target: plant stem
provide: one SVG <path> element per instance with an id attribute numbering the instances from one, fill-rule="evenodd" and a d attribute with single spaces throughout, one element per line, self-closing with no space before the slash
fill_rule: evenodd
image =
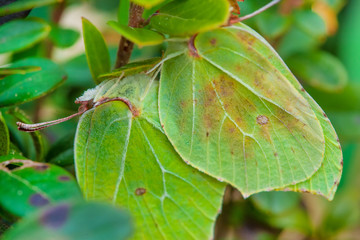
<path id="1" fill-rule="evenodd" d="M 115 68 L 119 68 L 127 64 L 129 61 L 134 45 L 134 43 L 122 36 L 120 40 L 119 45 L 115 67 Z M 129 13 L 129 21 L 128 26 L 137 28 L 141 26 L 144 20 L 142 18 L 142 14 L 144 10 L 141 6 L 131 3 Z"/>
<path id="2" fill-rule="evenodd" d="M 243 21 L 253 17 L 263 12 L 273 6 L 280 2 L 282 0 L 274 0 L 272 1 L 266 5 L 259 9 L 254 12 L 239 18 L 238 17 L 238 21 Z"/>

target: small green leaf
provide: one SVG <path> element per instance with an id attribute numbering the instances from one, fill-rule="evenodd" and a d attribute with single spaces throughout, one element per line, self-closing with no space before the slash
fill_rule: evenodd
<path id="1" fill-rule="evenodd" d="M 137 4 L 146 8 L 150 8 L 162 3 L 163 2 L 166 0 L 130 0 L 133 2 Z"/>
<path id="2" fill-rule="evenodd" d="M 320 51 L 308 53 L 295 55 L 287 59 L 287 63 L 297 77 L 301 80 L 313 87 L 324 91 L 331 92 L 338 92 L 344 89 L 348 81 L 348 76 L 345 68 L 341 62 L 337 58 L 326 52 Z"/>
<path id="3" fill-rule="evenodd" d="M 32 46 L 46 37 L 49 33 L 51 29 L 47 23 L 42 20 L 38 19 L 27 19 L 25 20 L 17 20 L 11 21 L 0 26 L 0 53 L 22 50 Z"/>
<path id="4" fill-rule="evenodd" d="M 126 25 L 128 24 L 129 20 L 130 1 L 131 0 L 119 0 L 118 15 L 118 20 L 119 24 Z"/>
<path id="5" fill-rule="evenodd" d="M 66 166 L 70 166 L 74 164 L 74 140 L 75 132 L 71 131 L 63 137 L 58 140 L 57 142 L 53 143 L 47 154 L 45 158 L 47 162 L 61 166 L 65 167 Z"/>
<path id="6" fill-rule="evenodd" d="M 6 155 L 9 153 L 10 143 L 9 133 L 8 128 L 4 119 L 1 112 L 0 113 L 0 156 L 5 155 Z"/>
<path id="7" fill-rule="evenodd" d="M 360 18 L 360 1 L 349 1 L 346 10 L 346 14 L 341 14 L 341 23 L 338 34 L 336 39 L 338 44 L 336 50 L 337 55 L 345 66 L 348 72 L 349 76 L 349 80 L 360 84 L 360 65 L 359 61 L 360 51 L 360 45 L 358 39 L 360 39 L 360 30 L 359 26 Z"/>
<path id="8" fill-rule="evenodd" d="M 320 38 L 325 36 L 326 34 L 326 26 L 324 20 L 317 14 L 311 10 L 298 10 L 300 11 L 295 11 L 294 16 L 296 25 L 309 35 L 315 38 Z"/>
<path id="9" fill-rule="evenodd" d="M 0 162 L 3 162 L 15 159 L 27 160 L 29 158 L 24 157 L 20 151 L 14 143 L 10 142 L 10 149 L 8 155 L 1 155 L 0 158 Z"/>
<path id="10" fill-rule="evenodd" d="M 260 31 L 263 34 L 267 37 L 274 38 L 276 38 L 280 36 L 286 32 L 292 24 L 291 19 L 289 16 L 285 16 L 281 14 L 279 14 L 277 9 L 273 8 L 271 8 L 264 12 L 259 15 L 258 17 L 253 20 L 255 20 Z"/>
<path id="11" fill-rule="evenodd" d="M 108 79 L 117 78 L 121 76 L 125 77 L 126 76 L 132 75 L 144 72 L 153 68 L 156 64 L 160 62 L 161 58 L 152 58 L 142 61 L 132 62 L 120 68 L 116 69 L 115 68 L 112 72 L 100 75 L 99 78 L 104 79 Z"/>
<path id="12" fill-rule="evenodd" d="M 115 79 L 105 83 L 99 89 L 95 89 L 96 95 L 93 99 L 95 103 L 107 98 L 119 97 L 131 102 L 131 109 L 121 101 L 112 101 L 96 107 L 88 111 L 82 116 L 78 126 L 75 143 L 75 157 L 77 178 L 86 198 L 112 202 L 121 207 L 130 211 L 135 220 L 136 226 L 134 239 L 208 239 L 212 238 L 215 219 L 220 209 L 225 185 L 184 163 L 174 149 L 163 132 L 158 118 L 157 101 L 158 83 L 151 84 L 151 79 L 145 75 L 134 75 L 118 81 Z"/>
<path id="13" fill-rule="evenodd" d="M 9 75 L 20 74 L 24 74 L 41 70 L 41 68 L 37 66 L 31 66 L 17 67 L 13 67 L 9 66 L 11 67 L 1 68 L 0 69 L 0 77 L 6 76 Z"/>
<path id="14" fill-rule="evenodd" d="M 17 74 L 5 77 L 4 79 L 0 80 L 0 107 L 10 106 L 12 105 L 24 103 L 38 98 L 44 95 L 53 90 L 63 82 L 66 78 L 65 72 L 59 67 L 54 63 L 49 60 L 40 58 L 28 58 L 15 63 L 11 66 L 13 67 L 36 66 L 41 68 L 41 70 L 36 72 L 32 72 L 24 74 Z"/>
<path id="15" fill-rule="evenodd" d="M 82 18 L 83 30 L 84 42 L 85 46 L 85 50 L 90 71 L 96 84 L 100 83 L 98 76 L 105 73 L 109 72 L 111 68 L 110 63 L 110 57 L 109 52 L 103 37 L 99 31 L 91 22 L 84 18 Z"/>
<path id="16" fill-rule="evenodd" d="M 227 22 L 229 15 L 229 2 L 226 0 L 210 0 L 206 1 L 200 0 L 185 0 L 183 1 L 173 1 L 162 7 L 156 15 L 151 18 L 150 27 L 162 33 L 172 36 L 189 36 L 219 27 Z"/>
<path id="17" fill-rule="evenodd" d="M 293 25 L 289 30 L 282 38 L 279 42 L 277 49 L 278 50 L 281 57 L 285 58 L 285 59 L 295 54 L 312 51 L 321 43 L 317 39 L 305 32 L 300 28 L 297 26 Z"/>
<path id="18" fill-rule="evenodd" d="M 62 48 L 66 48 L 71 46 L 79 39 L 80 35 L 78 31 L 72 29 L 68 29 L 62 28 L 58 26 L 53 26 L 55 27 L 52 27 L 49 37 L 55 44 L 58 47 Z"/>
<path id="19" fill-rule="evenodd" d="M 65 70 L 68 76 L 68 78 L 64 85 L 76 87 L 87 88 L 92 87 L 96 84 L 91 80 L 92 76 L 87 63 L 86 53 L 76 56 L 63 64 L 62 66 Z"/>
<path id="20" fill-rule="evenodd" d="M 12 215 L 18 217 L 22 217 L 42 207 L 66 200 L 77 200 L 83 198 L 75 180 L 68 172 L 61 168 L 53 165 L 35 162 L 28 160 L 12 160 L 0 163 L 0 207 Z"/>
<path id="21" fill-rule="evenodd" d="M 277 214 L 282 214 L 295 209 L 298 205 L 300 201 L 300 196 L 298 193 L 288 192 L 264 192 L 253 195 L 250 199 L 258 209 L 268 214 L 276 215 Z"/>
<path id="22" fill-rule="evenodd" d="M 0 17 L 2 16 L 9 15 L 13 13 L 20 12 L 26 10 L 52 4 L 58 3 L 64 1 L 62 0 L 23 0 L 19 1 L 15 1 L 13 2 L 0 7 Z"/>
<path id="23" fill-rule="evenodd" d="M 360 128 L 358 127 L 360 123 L 360 113 L 358 112 L 353 112 L 355 111 L 347 112 L 342 111 L 338 112 L 332 112 L 328 114 L 328 115 L 332 122 L 335 128 L 339 134 L 340 139 L 345 142 L 357 142 L 358 139 L 360 139 Z"/>
<path id="24" fill-rule="evenodd" d="M 12 108 L 4 113 L 4 117 L 8 126 L 10 131 L 10 135 L 12 140 L 23 154 L 29 158 L 34 159 L 37 161 L 44 161 L 45 150 L 46 152 L 45 146 L 44 137 L 42 133 L 38 131 L 29 133 L 19 131 L 16 122 L 20 121 L 24 123 L 30 124 L 32 123 L 27 115 L 23 111 L 18 108 Z"/>
<path id="25" fill-rule="evenodd" d="M 108 24 L 111 27 L 123 36 L 141 47 L 144 46 L 148 46 L 161 44 L 164 40 L 164 36 L 154 31 L 142 28 L 133 28 L 126 25 L 123 25 L 118 23 L 114 21 L 109 21 Z"/>
<path id="26" fill-rule="evenodd" d="M 128 239 L 131 235 L 132 229 L 130 217 L 122 211 L 116 208 L 104 204 L 96 203 L 76 202 L 78 203 L 62 203 L 42 210 L 25 218 L 14 226 L 14 227 L 6 232 L 2 239 L 5 240 L 46 240 L 53 239 L 80 240 L 84 239 L 89 240 L 123 240 Z"/>

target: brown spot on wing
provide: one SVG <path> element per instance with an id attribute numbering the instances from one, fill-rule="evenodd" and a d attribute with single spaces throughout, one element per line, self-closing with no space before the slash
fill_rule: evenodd
<path id="1" fill-rule="evenodd" d="M 138 188 L 135 190 L 135 194 L 138 196 L 141 196 L 145 194 L 146 193 L 146 189 L 144 188 Z"/>
<path id="2" fill-rule="evenodd" d="M 256 120 L 257 124 L 262 125 L 266 125 L 269 121 L 268 117 L 267 117 L 264 115 L 261 115 L 257 116 Z"/>

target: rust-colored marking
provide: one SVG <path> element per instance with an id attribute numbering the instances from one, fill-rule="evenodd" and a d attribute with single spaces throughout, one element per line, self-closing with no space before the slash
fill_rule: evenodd
<path id="1" fill-rule="evenodd" d="M 268 117 L 267 117 L 264 115 L 260 115 L 256 118 L 257 124 L 262 125 L 266 125 L 269 121 Z"/>
<path id="2" fill-rule="evenodd" d="M 138 188 L 135 190 L 135 194 L 138 196 L 141 196 L 145 194 L 146 193 L 146 189 L 144 188 Z"/>
<path id="3" fill-rule="evenodd" d="M 216 38 L 212 38 L 210 41 L 210 44 L 213 46 L 215 46 L 217 42 L 217 39 Z"/>

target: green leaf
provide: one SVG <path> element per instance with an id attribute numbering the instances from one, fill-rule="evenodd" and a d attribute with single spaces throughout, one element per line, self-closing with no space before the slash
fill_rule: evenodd
<path id="1" fill-rule="evenodd" d="M 117 69 L 114 69 L 112 72 L 100 75 L 99 78 L 104 79 L 108 79 L 117 78 L 121 76 L 127 76 L 136 74 L 144 72 L 151 69 L 151 68 L 155 67 L 156 64 L 160 62 L 161 58 L 151 58 L 143 61 L 139 61 L 130 63 L 124 66 Z"/>
<path id="2" fill-rule="evenodd" d="M 9 75 L 18 74 L 24 74 L 41 70 L 41 68 L 36 66 L 29 66 L 17 67 L 13 67 L 9 66 L 11 67 L 2 68 L 4 67 L 0 68 L 0 77 Z"/>
<path id="3" fill-rule="evenodd" d="M 360 1 L 349 1 L 344 14 L 341 15 L 339 31 L 338 37 L 337 55 L 345 66 L 349 74 L 349 80 L 355 82 L 360 83 L 360 69 L 359 64 L 360 46 L 358 40 L 360 37 L 360 28 L 357 26 L 360 21 L 360 13 L 359 15 L 360 7 Z"/>
<path id="4" fill-rule="evenodd" d="M 77 200 L 82 198 L 81 193 L 76 182 L 70 174 L 62 168 L 52 165 L 30 161 L 31 160 L 12 160 L 0 163 L 0 207 L 12 215 L 18 217 L 22 217 L 42 207 L 52 204 L 67 200 Z"/>
<path id="5" fill-rule="evenodd" d="M 15 1 L 11 3 L 0 7 L 0 17 L 2 16 L 9 15 L 13 13 L 20 12 L 26 10 L 43 6 L 53 4 L 60 2 L 62 2 L 62 0 L 22 0 L 20 1 Z"/>
<path id="6" fill-rule="evenodd" d="M 16 122 L 21 122 L 29 124 L 33 124 L 32 123 L 29 118 L 23 111 L 18 108 L 13 108 L 8 111 L 4 113 L 4 117 L 9 128 L 10 132 L 11 139 L 26 157 L 33 159 L 36 159 L 36 161 L 43 161 L 46 149 L 45 148 L 45 144 L 44 137 L 42 133 L 38 131 L 29 133 L 20 131 L 18 129 Z"/>
<path id="7" fill-rule="evenodd" d="M 261 192 L 263 193 L 259 193 L 252 196 L 251 199 L 255 206 L 260 210 L 268 214 L 275 215 L 277 215 L 285 213 L 290 211 L 297 207 L 300 201 L 300 197 L 299 194 L 291 192 Z"/>
<path id="8" fill-rule="evenodd" d="M 360 123 L 360 113 L 358 112 L 345 112 L 342 111 L 338 112 L 332 112 L 328 114 L 328 115 L 332 122 L 335 128 L 339 134 L 340 139 L 345 142 L 357 142 L 358 139 L 360 139 L 360 128 L 358 127 Z"/>
<path id="9" fill-rule="evenodd" d="M 184 45 L 185 53 L 164 62 L 160 83 L 159 102 L 161 122 L 167 136 L 184 160 L 193 166 L 238 188 L 245 197 L 261 191 L 268 191 L 305 181 L 315 174 L 327 161 L 323 161 L 325 148 L 323 127 L 333 155 L 328 154 L 332 158 L 325 170 L 335 174 L 333 167 L 337 168 L 341 160 L 341 152 L 338 148 L 337 137 L 328 119 L 323 116 L 323 112 L 306 93 L 269 44 L 253 30 L 242 24 L 235 25 L 199 34 L 195 39 L 196 54 Z M 321 177 L 313 187 L 330 198 L 332 193 L 326 191 L 335 186 L 334 182 L 329 182 L 329 188 L 323 187 L 327 183 Z M 173 53 L 171 48 L 182 49 L 178 44 L 170 48 L 168 56 Z M 336 170 L 336 178 L 340 171 Z M 309 191 L 314 191 L 307 186 Z"/>
<path id="10" fill-rule="evenodd" d="M 303 30 L 296 26 L 292 26 L 288 32 L 282 38 L 279 42 L 277 49 L 278 50 L 281 57 L 285 58 L 285 59 L 295 54 L 312 51 L 321 43 L 317 39 L 303 31 Z"/>
<path id="11" fill-rule="evenodd" d="M 27 217 L 18 223 L 3 236 L 2 240 L 45 240 L 54 239 L 79 240 L 83 239 L 90 240 L 121 240 L 128 239 L 132 231 L 131 220 L 129 216 L 122 211 L 118 209 L 104 204 L 96 203 L 76 202 L 78 203 L 63 203 L 47 208 Z"/>
<path id="12" fill-rule="evenodd" d="M 71 131 L 63 137 L 58 140 L 57 142 L 53 143 L 47 154 L 45 158 L 47 162 L 61 166 L 70 166 L 74 164 L 74 140 L 75 132 Z"/>
<path id="13" fill-rule="evenodd" d="M 53 41 L 56 46 L 62 48 L 66 48 L 71 46 L 76 43 L 77 40 L 79 39 L 80 35 L 78 31 L 72 29 L 68 29 L 62 28 L 58 26 L 53 26 L 50 33 L 49 38 Z"/>
<path id="14" fill-rule="evenodd" d="M 277 55 L 274 49 L 259 35 L 254 31 L 249 28 L 247 28 L 251 33 L 265 44 L 261 47 L 256 47 L 257 51 L 267 59 L 274 66 L 276 66 L 278 71 L 289 80 L 289 81 L 295 88 L 309 103 L 321 125 L 323 131 L 325 142 L 325 152 L 323 158 L 322 164 L 318 171 L 309 179 L 301 183 L 283 188 L 280 190 L 303 192 L 307 192 L 324 196 L 329 200 L 332 200 L 337 189 L 341 177 L 343 166 L 343 158 L 340 144 L 336 133 L 328 118 L 324 112 L 319 106 L 302 87 L 282 60 Z"/>
<path id="15" fill-rule="evenodd" d="M 287 63 L 297 77 L 301 80 L 315 88 L 325 91 L 330 92 L 338 92 L 344 89 L 348 81 L 348 76 L 345 68 L 341 62 L 337 58 L 326 52 L 320 51 L 310 53 L 297 55 L 296 55 L 287 59 Z"/>
<path id="16" fill-rule="evenodd" d="M 0 113 L 0 156 L 5 155 L 6 155 L 9 153 L 10 145 L 10 141 L 8 128 L 4 119 L 1 112 Z"/>
<path id="17" fill-rule="evenodd" d="M 130 1 L 131 0 L 119 0 L 118 15 L 117 17 L 119 24 L 126 25 L 128 24 L 129 20 Z"/>
<path id="18" fill-rule="evenodd" d="M 98 76 L 105 73 L 109 72 L 111 68 L 110 63 L 110 56 L 106 44 L 102 35 L 99 31 L 91 22 L 84 18 L 82 18 L 83 33 L 85 48 L 86 56 L 90 71 L 96 84 L 100 83 Z"/>
<path id="19" fill-rule="evenodd" d="M 92 78 L 87 62 L 86 53 L 76 56 L 63 64 L 62 66 L 65 70 L 68 76 L 68 78 L 64 85 L 67 86 L 71 86 L 85 88 L 93 87 L 95 85 L 93 81 L 91 80 Z"/>
<path id="20" fill-rule="evenodd" d="M 302 10 L 298 11 L 295 11 L 294 15 L 295 23 L 300 28 L 309 35 L 315 38 L 321 38 L 325 36 L 326 34 L 326 26 L 324 20 L 317 14 L 311 10 Z"/>
<path id="21" fill-rule="evenodd" d="M 150 8 L 162 3 L 163 2 L 166 0 L 130 0 L 133 2 L 137 4 L 146 8 Z"/>
<path id="22" fill-rule="evenodd" d="M 66 78 L 65 72 L 59 67 L 54 63 L 49 60 L 40 58 L 29 58 L 16 62 L 11 66 L 13 67 L 36 66 L 41 68 L 41 70 L 36 72 L 32 72 L 24 74 L 17 74 L 5 77 L 4 79 L 0 80 L 0 107 L 10 106 L 12 105 L 24 103 L 38 98 L 48 93 L 53 90 L 61 84 Z"/>
<path id="23" fill-rule="evenodd" d="M 256 22 L 260 32 L 266 36 L 272 38 L 276 38 L 282 35 L 288 30 L 291 25 L 291 18 L 278 13 L 278 9 L 272 8 L 262 13 L 256 18 L 253 18 Z"/>
<path id="24" fill-rule="evenodd" d="M 214 223 L 220 208 L 225 185 L 187 165 L 181 159 L 172 146 L 163 132 L 158 118 L 157 101 L 158 83 L 151 84 L 150 78 L 145 75 L 134 75 L 120 81 L 112 80 L 95 89 L 96 95 L 93 99 L 96 104 L 107 98 L 111 99 L 117 96 L 131 103 L 131 109 L 121 101 L 112 101 L 98 106 L 88 111 L 82 116 L 78 126 L 75 143 L 75 155 L 77 178 L 86 198 L 112 202 L 130 211 L 135 220 L 136 227 L 134 239 L 208 239 L 212 237 Z"/>
<path id="25" fill-rule="evenodd" d="M 123 36 L 141 47 L 144 46 L 149 46 L 161 44 L 164 40 L 164 36 L 154 31 L 142 28 L 133 28 L 126 25 L 123 25 L 118 23 L 114 21 L 109 21 L 108 24 L 111 27 Z"/>
<path id="26" fill-rule="evenodd" d="M 38 19 L 28 19 L 24 20 L 17 20 L 11 21 L 0 26 L 0 53 L 22 50 L 32 46 L 38 42 L 44 39 L 49 33 L 51 29 L 47 23 L 42 20 Z"/>
<path id="27" fill-rule="evenodd" d="M 162 33 L 172 36 L 189 36 L 219 27 L 227 22 L 229 15 L 229 4 L 227 0 L 211 0 L 207 1 L 199 0 L 185 0 L 183 1 L 173 1 L 162 7 L 156 15 L 151 18 L 150 27 Z"/>

